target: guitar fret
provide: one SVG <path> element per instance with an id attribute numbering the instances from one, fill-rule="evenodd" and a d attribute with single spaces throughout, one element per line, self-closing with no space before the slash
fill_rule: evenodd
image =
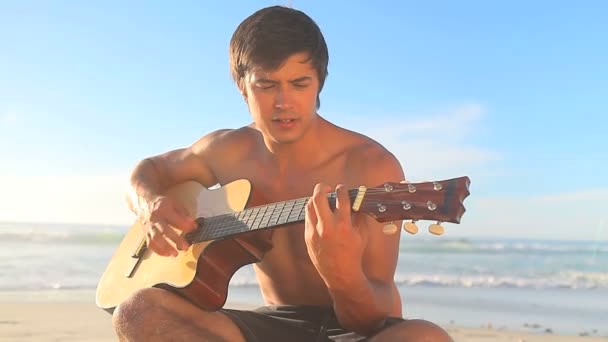
<path id="1" fill-rule="evenodd" d="M 264 224 L 264 220 L 266 217 L 266 212 L 268 211 L 269 207 L 265 206 L 267 207 L 262 207 L 264 208 L 260 214 L 260 218 L 259 216 L 260 222 L 260 226 L 259 224 L 258 229 L 266 228 L 266 226 Z"/>
<path id="2" fill-rule="evenodd" d="M 277 207 L 277 205 L 271 205 L 270 207 L 270 211 L 268 212 L 267 213 L 264 218 L 265 222 L 264 226 L 267 227 L 273 227 L 272 220 L 275 214 Z"/>
<path id="3" fill-rule="evenodd" d="M 242 218 L 241 216 L 240 221 L 244 223 L 245 225 L 249 226 L 249 218 L 251 214 L 249 210 L 244 210 L 240 213 L 242 213 Z"/>
<path id="4" fill-rule="evenodd" d="M 247 215 L 247 211 L 241 211 L 237 213 L 237 217 L 236 217 L 239 222 L 244 222 L 245 220 L 245 216 Z"/>
<path id="5" fill-rule="evenodd" d="M 226 221 L 226 217 L 227 216 L 223 215 L 218 218 L 220 219 L 215 222 L 216 229 L 215 227 L 214 231 L 216 236 L 214 237 L 216 238 L 220 237 L 228 230 L 225 223 Z"/>
<path id="6" fill-rule="evenodd" d="M 277 223 L 280 225 L 287 223 L 288 213 L 287 215 L 285 214 L 281 214 L 281 215 L 278 220 Z"/>
<path id="7" fill-rule="evenodd" d="M 251 228 L 249 229 L 253 229 L 253 225 L 258 211 L 259 211 L 259 208 L 256 207 L 256 208 L 251 209 L 249 217 L 247 219 L 247 225 Z"/>
<path id="8" fill-rule="evenodd" d="M 203 239 L 216 239 L 217 237 L 218 232 L 219 228 L 218 222 L 222 218 L 215 217 L 211 217 L 204 220 L 206 229 L 205 232 L 207 234 L 202 234 L 200 235 L 204 235 Z"/>
<path id="9" fill-rule="evenodd" d="M 206 218 L 204 220 L 203 226 L 195 233 L 190 235 L 189 239 L 195 242 L 213 240 L 248 231 L 267 228 L 300 221 L 304 220 L 305 214 L 305 208 L 308 198 L 301 198 L 247 209 L 237 212 Z"/>
<path id="10" fill-rule="evenodd" d="M 298 220 L 304 220 L 306 215 L 304 214 L 306 214 L 305 211 L 301 211 L 300 215 L 298 216 Z"/>
<path id="11" fill-rule="evenodd" d="M 267 228 L 268 226 L 269 218 L 265 216 L 264 216 L 261 221 L 260 226 L 260 228 Z"/>
<path id="12" fill-rule="evenodd" d="M 267 206 L 261 219 L 260 228 L 265 228 L 269 227 L 269 221 L 274 210 L 274 205 L 270 205 L 268 206 Z"/>
<path id="13" fill-rule="evenodd" d="M 284 216 L 284 222 L 282 223 L 291 223 L 290 216 L 295 204 L 294 201 L 288 201 L 289 205 L 288 208 L 289 210 L 285 212 L 286 214 L 285 218 Z"/>
<path id="14" fill-rule="evenodd" d="M 283 209 L 280 209 L 274 213 L 270 223 L 273 225 L 278 225 L 279 223 L 280 217 L 281 219 L 281 214 Z"/>
<path id="15" fill-rule="evenodd" d="M 290 212 L 289 217 L 290 222 L 292 222 L 297 221 L 303 207 L 303 204 L 301 200 L 297 200 L 295 204 L 292 211 Z"/>
<path id="16" fill-rule="evenodd" d="M 260 210 L 256 216 L 256 220 L 255 222 L 254 229 L 258 229 L 263 228 L 261 225 L 264 215 L 267 209 L 267 207 L 261 207 Z"/>
<path id="17" fill-rule="evenodd" d="M 281 212 L 284 205 L 284 204 L 285 203 L 281 202 L 274 206 L 274 207 L 271 215 L 269 221 L 269 225 L 271 226 L 275 226 L 277 223 L 280 216 L 280 212 Z"/>

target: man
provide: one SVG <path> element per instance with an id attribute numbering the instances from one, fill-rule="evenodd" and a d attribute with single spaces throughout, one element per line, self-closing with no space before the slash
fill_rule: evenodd
<path id="1" fill-rule="evenodd" d="M 251 206 L 313 195 L 306 207 L 306 222 L 295 229 L 277 229 L 272 232 L 273 248 L 254 266 L 266 307 L 253 311 L 223 310 L 208 312 L 165 290 L 155 288 L 138 291 L 118 307 L 113 314 L 113 323 L 121 340 L 236 341 L 356 341 L 369 337 L 373 341 L 450 341 L 449 336 L 438 326 L 422 320 L 403 320 L 400 296 L 393 279 L 398 256 L 399 234 L 384 235 L 381 224 L 366 215 L 352 215 L 346 188 L 362 185 L 373 186 L 389 181 L 404 180 L 402 168 L 394 156 L 370 138 L 336 126 L 317 114 L 320 93 L 327 73 L 328 53 L 324 38 L 313 20 L 299 10 L 275 6 L 257 11 L 238 26 L 230 42 L 230 61 L 232 74 L 253 118 L 253 123 L 246 127 L 212 132 L 188 147 L 145 159 L 136 166 L 131 179 L 133 194 L 132 209 L 144 220 L 148 246 L 156 253 L 169 257 L 188 247 L 184 237 L 170 229 L 169 225 L 187 232 L 195 228 L 194 218 L 186 215 L 184 209 L 162 193 L 171 186 L 189 180 L 196 180 L 206 187 L 246 178 L 252 183 Z M 337 208 L 331 210 L 326 195 L 334 189 L 338 192 Z"/>

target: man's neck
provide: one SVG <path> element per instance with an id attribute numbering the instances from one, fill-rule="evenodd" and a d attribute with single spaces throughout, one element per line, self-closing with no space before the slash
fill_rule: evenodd
<path id="1" fill-rule="evenodd" d="M 265 141 L 266 147 L 268 151 L 269 162 L 275 165 L 277 171 L 281 174 L 289 173 L 293 170 L 304 170 L 313 167 L 318 164 L 320 159 L 324 159 L 324 155 L 328 150 L 323 146 L 328 143 L 324 133 L 322 132 L 326 131 L 326 121 L 320 117 L 316 119 L 300 139 L 291 143 L 277 143 L 273 141 Z"/>

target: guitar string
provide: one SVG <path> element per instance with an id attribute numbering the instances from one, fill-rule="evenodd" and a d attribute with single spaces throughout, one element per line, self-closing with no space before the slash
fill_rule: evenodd
<path id="1" fill-rule="evenodd" d="M 188 240 L 199 241 L 211 240 L 224 235 L 233 235 L 227 233 L 237 230 L 234 234 L 277 226 L 285 224 L 297 222 L 303 220 L 305 215 L 304 207 L 304 203 L 301 203 L 292 205 L 288 213 L 282 210 L 278 211 L 270 206 L 262 207 L 265 210 L 258 210 L 257 213 L 252 213 L 239 220 L 239 216 L 247 210 L 239 212 L 220 215 L 206 218 L 202 225 L 193 231 L 186 234 Z M 402 204 L 402 202 L 397 200 L 381 201 L 372 201 L 366 201 L 366 206 L 380 203 L 385 204 Z M 413 207 L 422 206 L 427 207 L 427 202 L 409 202 Z M 296 216 L 293 209 L 297 210 Z M 264 212 L 260 217 L 260 212 Z M 257 222 L 258 227 L 254 227 Z M 278 221 L 273 222 L 274 218 Z M 284 222 L 280 222 L 283 218 Z"/>
<path id="2" fill-rule="evenodd" d="M 284 206 L 298 203 L 302 201 L 309 201 L 310 197 L 295 199 L 271 204 L 248 208 L 242 211 L 247 211 L 251 212 L 256 210 L 261 211 L 263 210 L 274 209 L 273 207 Z M 383 189 L 371 188 L 366 194 L 384 193 L 388 191 Z M 335 191 L 328 196 L 328 200 L 335 200 L 337 197 Z M 394 203 L 401 202 L 401 200 L 388 199 L 382 202 L 389 203 Z M 411 192 L 408 190 L 404 190 L 399 189 L 391 191 L 391 193 L 406 192 Z M 349 190 L 349 193 L 353 193 L 354 196 L 358 191 L 357 189 Z M 370 201 L 370 199 L 366 199 L 366 203 Z M 409 203 L 415 203 L 414 201 Z"/>
<path id="3" fill-rule="evenodd" d="M 222 235 L 226 232 L 239 228 L 247 227 L 242 232 L 272 227 L 278 225 L 295 222 L 301 220 L 303 206 L 311 197 L 297 199 L 281 202 L 269 205 L 265 205 L 257 207 L 249 208 L 240 212 L 222 215 L 211 218 L 207 218 L 207 220 L 214 220 L 196 230 L 190 233 L 195 239 L 203 239 L 203 235 L 210 233 L 214 235 Z M 388 204 L 403 203 L 402 201 L 389 199 L 378 203 Z M 388 192 L 384 189 L 376 189 L 366 193 Z M 334 192 L 327 197 L 330 201 L 336 199 L 336 193 Z M 301 212 L 295 217 L 291 213 L 295 207 Z M 229 218 L 232 223 L 237 218 L 238 224 L 225 225 Z M 407 202 L 413 205 L 425 205 L 428 203 L 416 202 Z M 409 189 L 405 190 L 398 189 L 390 192 L 410 192 Z M 373 200 L 367 198 L 366 205 L 373 204 Z M 351 189 L 349 193 L 358 193 L 358 189 Z M 285 213 L 284 208 L 289 208 L 290 213 Z M 253 228 L 257 222 L 258 226 Z M 276 219 L 276 223 L 272 221 Z"/>
<path id="4" fill-rule="evenodd" d="M 244 231 L 249 231 L 260 228 L 266 228 L 266 225 L 277 215 L 277 223 L 284 218 L 285 222 L 280 224 L 290 223 L 298 219 L 301 213 L 304 203 L 301 199 L 290 203 L 283 203 L 288 205 L 276 206 L 280 208 L 280 211 L 276 211 L 276 207 L 266 206 L 262 207 L 258 210 L 245 210 L 240 212 L 221 215 L 210 218 L 212 221 L 203 223 L 203 227 L 199 227 L 199 234 L 196 234 L 199 239 L 203 239 L 203 234 L 210 233 L 213 235 L 223 235 L 222 233 L 246 226 L 248 228 Z M 299 211 L 297 217 L 294 217 L 293 213 L 294 209 Z M 259 227 L 252 228 L 257 222 Z M 238 223 L 234 224 L 235 218 Z M 227 225 L 229 219 L 231 224 Z M 284 210 L 289 208 L 289 212 Z"/>
<path id="5" fill-rule="evenodd" d="M 240 213 L 247 212 L 251 215 L 257 215 L 261 211 L 267 212 L 269 210 L 274 211 L 278 208 L 288 207 L 303 204 L 305 204 L 300 202 L 307 202 L 311 197 L 302 198 L 291 200 L 249 208 L 237 213 L 226 214 L 225 216 L 230 217 L 234 217 L 234 214 L 238 214 Z M 379 202 L 382 203 L 392 204 L 395 203 L 402 203 L 402 200 L 390 199 Z M 331 193 L 328 197 L 329 200 L 336 200 L 336 193 Z M 367 198 L 364 203 L 368 203 L 375 200 Z M 371 193 L 386 192 L 385 190 L 380 190 L 378 191 L 371 191 Z M 391 192 L 399 192 L 408 191 L 410 190 L 397 190 Z M 423 202 L 407 202 L 414 204 L 414 203 L 419 204 Z M 349 192 L 357 191 L 359 190 L 352 190 Z M 332 205 L 336 203 L 331 202 Z"/>
<path id="6" fill-rule="evenodd" d="M 311 197 L 306 197 L 276 203 L 272 204 L 249 208 L 239 212 L 221 215 L 211 218 L 206 218 L 208 222 L 194 231 L 189 233 L 189 238 L 195 238 L 200 240 L 204 240 L 203 235 L 221 235 L 236 228 L 240 228 L 247 227 L 242 232 L 271 227 L 284 224 L 291 223 L 302 220 L 302 208 Z M 405 189 L 393 189 L 389 192 L 384 188 L 368 188 L 366 194 L 411 192 L 409 188 Z M 377 202 L 390 205 L 396 203 L 403 204 L 403 201 L 391 199 Z M 335 191 L 328 195 L 328 200 L 335 205 L 333 201 L 337 200 L 337 195 Z M 359 189 L 350 189 L 348 192 L 350 197 L 358 194 Z M 413 205 L 425 205 L 428 203 L 416 202 L 407 202 Z M 296 207 L 300 211 L 296 217 L 291 214 Z M 373 200 L 366 198 L 365 205 L 373 204 Z M 285 208 L 289 208 L 289 213 L 285 213 Z M 232 224 L 226 225 L 229 218 Z M 238 220 L 238 224 L 234 224 L 234 219 Z M 279 222 L 284 219 L 286 222 Z M 272 223 L 275 218 L 276 222 Z"/>

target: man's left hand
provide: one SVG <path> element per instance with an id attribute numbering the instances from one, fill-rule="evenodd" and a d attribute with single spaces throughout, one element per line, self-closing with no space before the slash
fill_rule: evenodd
<path id="1" fill-rule="evenodd" d="M 306 207 L 305 232 L 305 237 L 308 253 L 314 265 L 330 290 L 347 288 L 351 280 L 361 275 L 362 271 L 363 238 L 357 227 L 353 226 L 351 218 L 351 205 L 347 188 L 341 184 L 336 187 L 337 198 L 336 203 L 336 209 L 332 211 L 329 204 L 328 195 L 331 191 L 331 187 L 320 183 L 315 186 L 313 194 Z"/>

